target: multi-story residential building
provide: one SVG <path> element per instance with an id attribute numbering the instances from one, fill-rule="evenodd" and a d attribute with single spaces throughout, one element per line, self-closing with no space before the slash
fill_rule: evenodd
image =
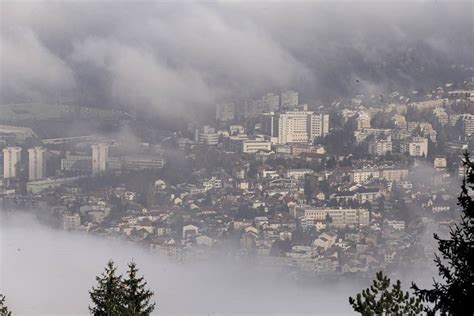
<path id="1" fill-rule="evenodd" d="M 379 178 L 380 176 L 380 171 L 377 169 L 360 169 L 358 170 L 353 170 L 350 174 L 350 181 L 354 183 L 360 184 L 365 182 L 369 179 L 374 178 Z"/>
<path id="2" fill-rule="evenodd" d="M 310 121 L 311 119 L 310 126 L 310 141 L 313 141 L 315 138 L 322 137 L 326 136 L 329 132 L 329 116 L 328 114 L 318 113 L 312 113 L 310 116 Z"/>
<path id="3" fill-rule="evenodd" d="M 408 144 L 408 152 L 410 156 L 415 157 L 426 157 L 428 153 L 428 139 L 423 137 L 414 137 Z"/>
<path id="4" fill-rule="evenodd" d="M 100 144 L 94 144 L 91 146 L 92 150 L 92 174 L 95 175 L 106 171 L 108 158 L 108 144 L 102 143 L 98 143 Z"/>
<path id="5" fill-rule="evenodd" d="M 306 175 L 314 173 L 313 172 L 313 170 L 309 169 L 286 169 L 284 173 L 285 178 L 298 179 L 303 179 Z"/>
<path id="6" fill-rule="evenodd" d="M 46 162 L 45 155 L 46 149 L 41 147 L 36 147 L 28 149 L 29 159 L 29 180 L 32 181 L 43 179 L 46 175 Z"/>
<path id="7" fill-rule="evenodd" d="M 371 128 L 371 118 L 370 114 L 366 112 L 359 113 L 359 116 L 356 118 L 357 130 L 363 130 L 361 129 Z"/>
<path id="8" fill-rule="evenodd" d="M 387 139 L 383 139 L 373 140 L 368 143 L 368 152 L 370 155 L 381 156 L 392 152 L 392 142 L 389 136 Z"/>
<path id="9" fill-rule="evenodd" d="M 438 122 L 443 126 L 444 126 L 448 125 L 449 121 L 449 116 L 444 108 L 439 107 L 435 109 L 434 108 L 433 112 L 436 117 Z"/>
<path id="10" fill-rule="evenodd" d="M 334 208 L 316 208 L 309 206 L 296 206 L 293 210 L 293 216 L 296 218 L 303 218 L 307 220 L 320 221 L 324 221 L 328 220 L 328 225 L 333 227 L 342 228 L 349 225 L 360 226 L 369 226 L 369 211 L 366 209 Z"/>
<path id="11" fill-rule="evenodd" d="M 3 149 L 3 176 L 5 179 L 12 178 L 16 178 L 18 175 L 18 166 L 21 161 L 21 148 L 19 147 L 8 147 Z"/>
<path id="12" fill-rule="evenodd" d="M 219 143 L 219 134 L 217 133 L 199 133 L 199 142 L 200 144 L 211 145 L 211 146 L 216 145 Z"/>
<path id="13" fill-rule="evenodd" d="M 474 115 L 470 114 L 464 114 L 462 119 L 462 123 L 463 131 L 466 136 L 470 136 L 474 134 Z"/>
<path id="14" fill-rule="evenodd" d="M 81 224 L 81 219 L 79 213 L 69 214 L 65 213 L 67 214 L 63 214 L 62 221 L 62 226 L 64 230 L 68 230 L 75 229 L 79 228 Z"/>
<path id="15" fill-rule="evenodd" d="M 404 168 L 399 168 L 393 167 L 391 168 L 385 168 L 380 170 L 380 178 L 390 182 L 394 181 L 398 182 L 403 180 L 407 178 L 408 176 L 408 169 Z"/>
<path id="16" fill-rule="evenodd" d="M 354 136 L 356 139 L 356 143 L 360 143 L 366 140 L 369 136 L 373 136 L 376 138 L 383 138 L 387 137 L 391 135 L 391 129 L 387 129 L 369 128 L 365 128 L 365 129 L 354 131 Z"/>

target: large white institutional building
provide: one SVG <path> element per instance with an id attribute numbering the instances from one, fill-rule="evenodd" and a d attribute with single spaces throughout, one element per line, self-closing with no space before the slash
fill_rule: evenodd
<path id="1" fill-rule="evenodd" d="M 287 111 L 280 113 L 264 113 L 261 118 L 262 132 L 267 135 L 278 138 L 278 144 L 311 142 L 318 137 L 322 137 L 328 134 L 329 130 L 329 114 L 315 113 L 311 111 Z"/>

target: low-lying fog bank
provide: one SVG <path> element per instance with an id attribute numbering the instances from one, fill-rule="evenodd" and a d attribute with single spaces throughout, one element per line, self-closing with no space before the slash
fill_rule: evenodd
<path id="1" fill-rule="evenodd" d="M 323 314 L 339 315 L 352 314 L 347 298 L 361 289 L 361 282 L 335 284 L 329 285 L 315 282 L 314 286 L 301 286 L 272 272 L 221 260 L 209 263 L 189 264 L 172 263 L 133 245 L 78 233 L 60 231 L 44 226 L 31 216 L 26 214 L 10 215 L 0 215 L 0 269 L 1 267 L 0 290 L 6 295 L 8 306 L 18 315 L 36 315 L 87 314 L 90 301 L 88 292 L 95 283 L 95 276 L 102 272 L 107 261 L 112 258 L 118 266 L 121 273 L 125 272 L 127 262 L 134 260 L 147 281 L 149 286 L 155 293 L 158 314 L 203 314 L 207 315 L 230 314 Z"/>

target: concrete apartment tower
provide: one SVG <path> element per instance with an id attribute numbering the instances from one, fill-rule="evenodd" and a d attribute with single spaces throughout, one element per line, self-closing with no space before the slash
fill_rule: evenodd
<path id="1" fill-rule="evenodd" d="M 28 149 L 29 159 L 29 181 L 33 181 L 43 179 L 46 174 L 46 162 L 45 155 L 46 149 L 41 147 L 36 147 Z"/>
<path id="2" fill-rule="evenodd" d="M 18 165 L 21 161 L 21 148 L 19 147 L 8 147 L 3 149 L 4 160 L 3 171 L 3 175 L 5 179 L 17 177 Z"/>
<path id="3" fill-rule="evenodd" d="M 99 143 L 101 144 L 94 144 L 91 146 L 92 150 L 92 174 L 95 175 L 106 171 L 107 162 L 108 158 L 108 145 L 103 143 Z"/>

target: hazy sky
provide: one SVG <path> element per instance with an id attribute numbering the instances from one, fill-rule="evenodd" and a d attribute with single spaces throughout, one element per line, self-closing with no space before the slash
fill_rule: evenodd
<path id="1" fill-rule="evenodd" d="M 72 98 L 75 102 L 94 106 L 150 108 L 159 113 L 179 113 L 191 107 L 206 106 L 238 96 L 247 97 L 290 88 L 299 89 L 311 101 L 349 92 L 376 92 L 382 88 L 403 86 L 415 88 L 429 81 L 452 77 L 449 66 L 454 63 L 472 66 L 473 36 L 473 2 L 455 3 L 424 1 L 413 3 L 357 2 L 318 3 L 152 3 L 68 2 L 2 3 L 1 58 L 1 102 L 42 101 Z"/>

